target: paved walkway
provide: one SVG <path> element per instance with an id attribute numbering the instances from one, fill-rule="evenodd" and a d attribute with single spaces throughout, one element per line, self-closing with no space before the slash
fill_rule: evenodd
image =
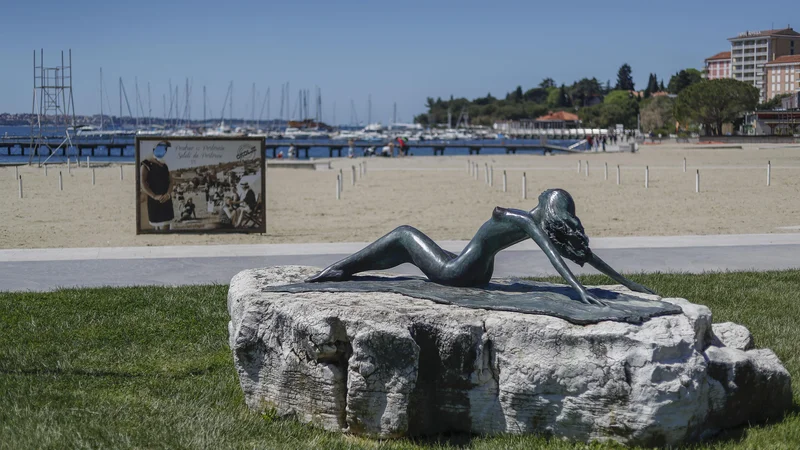
<path id="1" fill-rule="evenodd" d="M 366 243 L 324 243 L 320 244 L 278 244 L 95 248 L 0 250 L 0 291 L 45 291 L 63 287 L 123 286 L 138 285 L 177 285 L 218 283 L 227 284 L 235 273 L 248 268 L 288 264 L 309 265 L 323 267 L 362 248 Z M 785 234 L 648 237 L 600 238 L 591 240 L 592 248 L 604 259 L 621 272 L 680 272 L 697 273 L 706 271 L 773 270 L 800 268 L 800 233 Z M 497 255 L 495 277 L 556 275 L 554 269 L 533 242 L 527 241 Z M 466 241 L 442 241 L 440 245 L 449 250 L 458 252 L 466 245 Z M 392 270 L 397 273 L 420 274 L 417 269 L 409 265 L 402 265 Z M 571 266 L 576 273 L 593 273 L 594 269 Z"/>

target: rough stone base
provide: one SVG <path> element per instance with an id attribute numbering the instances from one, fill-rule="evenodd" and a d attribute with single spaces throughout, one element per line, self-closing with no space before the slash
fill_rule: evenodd
<path id="1" fill-rule="evenodd" d="M 781 417 L 792 401 L 790 376 L 772 351 L 764 349 L 746 351 L 726 344 L 725 339 L 733 339 L 738 347 L 748 348 L 746 329 L 726 326 L 720 336 L 714 336 L 709 308 L 676 298 L 662 300 L 681 306 L 684 313 L 653 318 L 640 325 L 612 322 L 581 326 L 550 316 L 462 308 L 390 293 L 262 292 L 262 287 L 298 282 L 319 270 L 311 267 L 284 266 L 243 271 L 232 279 L 228 299 L 230 345 L 248 406 L 255 410 L 270 409 L 328 429 L 384 438 L 449 432 L 486 433 L 539 433 L 582 441 L 611 440 L 626 444 L 669 445 L 700 439 L 725 428 Z"/>

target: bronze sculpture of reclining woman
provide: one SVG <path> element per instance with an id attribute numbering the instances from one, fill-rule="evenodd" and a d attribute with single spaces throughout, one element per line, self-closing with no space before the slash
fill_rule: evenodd
<path id="1" fill-rule="evenodd" d="M 582 266 L 587 263 L 616 281 L 636 292 L 655 294 L 651 290 L 622 276 L 591 251 L 581 221 L 575 216 L 575 204 L 569 193 L 560 189 L 550 189 L 539 195 L 538 205 L 531 211 L 495 207 L 492 218 L 485 222 L 461 253 L 457 255 L 441 248 L 430 238 L 412 226 L 400 226 L 358 252 L 331 265 L 306 281 L 311 282 L 342 281 L 359 272 L 388 269 L 404 263 L 410 263 L 416 266 L 432 281 L 444 285 L 466 287 L 480 286 L 489 282 L 493 272 L 495 255 L 500 251 L 531 237 L 546 255 L 556 270 L 578 293 L 583 303 L 601 306 L 606 305 L 590 293 L 577 280 L 562 258 L 569 259 Z"/>

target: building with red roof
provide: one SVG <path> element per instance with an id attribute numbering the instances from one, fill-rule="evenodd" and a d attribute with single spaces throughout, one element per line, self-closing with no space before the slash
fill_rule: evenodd
<path id="1" fill-rule="evenodd" d="M 771 99 L 777 96 L 781 96 L 789 94 L 797 94 L 800 90 L 800 55 L 788 55 L 779 57 L 772 61 L 765 64 L 766 98 Z"/>
<path id="2" fill-rule="evenodd" d="M 556 112 L 551 112 L 546 115 L 538 117 L 534 122 L 534 128 L 557 129 L 573 128 L 577 127 L 580 122 L 579 115 L 565 111 L 558 111 Z"/>
<path id="3" fill-rule="evenodd" d="M 715 79 L 731 78 L 731 52 L 728 51 L 718 53 L 713 56 L 708 58 L 705 60 L 706 78 L 710 80 Z"/>

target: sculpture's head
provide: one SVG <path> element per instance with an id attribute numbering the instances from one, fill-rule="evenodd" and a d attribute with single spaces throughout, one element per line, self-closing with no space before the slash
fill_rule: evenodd
<path id="1" fill-rule="evenodd" d="M 570 194 L 562 189 L 549 189 L 540 194 L 537 209 L 541 210 L 542 227 L 562 257 L 567 258 L 582 266 L 591 255 L 588 238 L 580 221 L 575 214 L 575 204 Z"/>

